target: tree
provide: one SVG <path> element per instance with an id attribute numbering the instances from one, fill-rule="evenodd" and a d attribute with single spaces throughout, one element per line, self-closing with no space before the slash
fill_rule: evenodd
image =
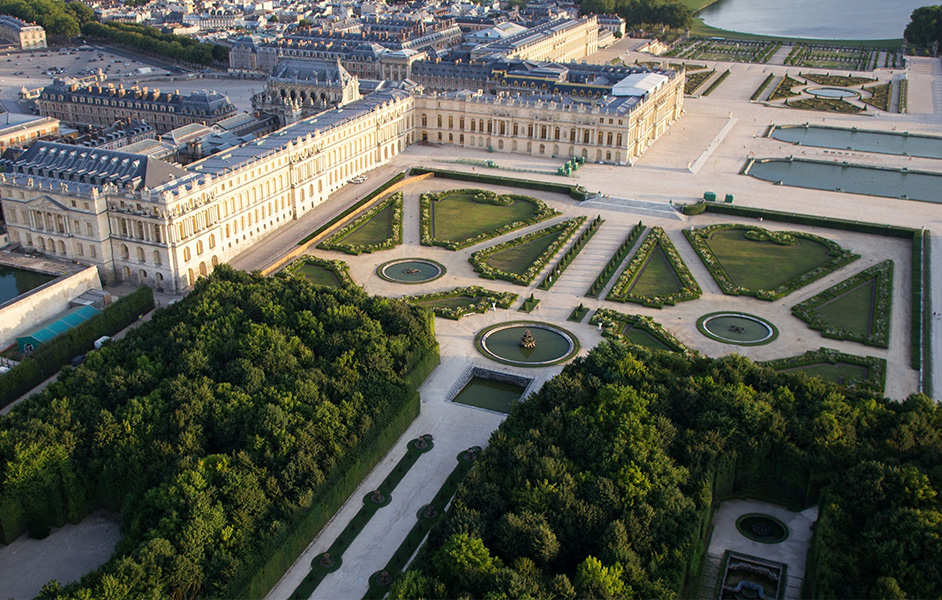
<path id="1" fill-rule="evenodd" d="M 942 6 L 924 6 L 914 10 L 911 16 L 911 21 L 904 30 L 904 37 L 910 44 L 927 49 L 937 42 L 942 42 Z"/>

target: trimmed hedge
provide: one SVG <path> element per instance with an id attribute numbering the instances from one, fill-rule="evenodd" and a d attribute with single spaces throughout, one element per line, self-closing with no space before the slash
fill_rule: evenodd
<path id="1" fill-rule="evenodd" d="M 723 73 L 703 92 L 702 96 L 707 96 L 711 94 L 732 72 L 728 69 Z"/>
<path id="2" fill-rule="evenodd" d="M 692 204 L 686 204 L 681 207 L 682 214 L 689 216 L 693 216 L 701 214 L 706 211 L 706 203 L 704 200 L 700 200 Z"/>
<path id="3" fill-rule="evenodd" d="M 808 351 L 802 355 L 763 362 L 759 364 L 777 371 L 802 367 L 826 362 L 832 364 L 839 362 L 862 366 L 868 368 L 868 377 L 866 381 L 860 382 L 860 386 L 882 393 L 885 387 L 886 365 L 886 360 L 874 357 L 853 355 L 822 347 L 815 351 Z M 853 384 L 845 387 L 855 387 Z"/>
<path id="4" fill-rule="evenodd" d="M 708 204 L 707 212 L 753 218 L 760 218 L 798 224 L 907 239 L 912 241 L 912 271 L 913 275 L 911 303 L 911 343 L 910 348 L 911 368 L 918 371 L 921 367 L 923 347 L 930 343 L 928 334 L 924 340 L 922 335 L 923 279 L 924 268 L 923 259 L 923 244 L 928 242 L 928 232 L 904 227 L 817 216 L 724 204 Z"/>
<path id="5" fill-rule="evenodd" d="M 338 278 L 343 286 L 357 286 L 349 273 L 349 266 L 344 262 L 339 260 L 325 259 L 311 255 L 307 255 L 297 259 L 279 271 L 276 275 L 284 276 L 297 274 L 297 271 L 306 264 L 311 264 L 319 266 L 334 273 Z"/>
<path id="6" fill-rule="evenodd" d="M 571 248 L 562 256 L 555 266 L 537 287 L 544 290 L 550 289 L 581 251 L 582 249 L 595 234 L 604 221 L 599 215 L 580 235 L 573 244 Z"/>
<path id="7" fill-rule="evenodd" d="M 520 285 L 527 285 L 532 282 L 549 261 L 570 238 L 586 219 L 583 215 L 527 234 L 500 244 L 474 252 L 469 259 L 475 270 L 481 277 L 489 279 L 502 279 Z M 493 255 L 500 252 L 556 232 L 560 232 L 559 236 L 531 264 L 523 273 L 513 273 L 496 268 L 487 263 L 488 259 Z"/>
<path id="8" fill-rule="evenodd" d="M 428 173 L 432 173 L 435 177 L 514 187 L 565 194 L 576 200 L 582 201 L 587 198 L 587 191 L 580 186 L 572 186 L 543 181 L 516 179 L 493 175 L 436 169 L 421 167 L 412 167 L 410 174 L 414 176 Z"/>
<path id="9" fill-rule="evenodd" d="M 601 322 L 603 326 L 603 336 L 631 344 L 632 342 L 621 333 L 625 326 L 629 325 L 636 329 L 643 330 L 659 340 L 674 351 L 686 355 L 693 355 L 697 352 L 690 349 L 670 333 L 660 324 L 650 317 L 641 315 L 630 315 L 607 309 L 601 308 L 594 313 L 588 324 L 595 325 Z"/>
<path id="10" fill-rule="evenodd" d="M 96 315 L 84 323 L 63 333 L 40 347 L 29 357 L 5 374 L 0 375 L 0 407 L 5 407 L 56 373 L 73 358 L 94 349 L 94 341 L 103 336 L 112 336 L 120 331 L 154 308 L 153 291 L 148 287 L 142 286 L 127 296 L 119 299 L 106 308 L 101 314 Z"/>
<path id="11" fill-rule="evenodd" d="M 632 229 L 629 234 L 612 256 L 606 266 L 598 276 L 593 284 L 585 294 L 586 297 L 597 298 L 602 291 L 616 272 L 618 267 L 627 255 L 645 228 L 640 220 Z"/>
<path id="12" fill-rule="evenodd" d="M 886 260 L 870 267 L 861 272 L 834 285 L 813 297 L 792 307 L 792 312 L 795 317 L 807 322 L 812 329 L 819 330 L 824 337 L 841 340 L 850 340 L 877 347 L 887 348 L 889 339 L 889 324 L 892 299 L 893 261 Z M 876 279 L 876 295 L 874 304 L 870 309 L 873 316 L 874 331 L 869 334 L 847 331 L 822 320 L 816 310 L 823 305 L 837 298 L 874 278 Z"/>
<path id="13" fill-rule="evenodd" d="M 692 230 L 684 230 L 684 234 L 714 279 L 725 294 L 737 296 L 751 296 L 761 300 L 771 301 L 781 298 L 806 285 L 858 259 L 860 256 L 842 248 L 834 242 L 825 238 L 811 234 L 793 231 L 773 233 L 756 226 L 737 224 L 718 224 Z M 824 263 L 802 274 L 797 276 L 773 289 L 755 289 L 745 288 L 734 283 L 705 241 L 712 233 L 726 229 L 738 229 L 756 233 L 759 238 L 766 237 L 775 243 L 787 243 L 788 237 L 809 239 L 824 245 L 828 248 L 830 259 Z"/>
<path id="14" fill-rule="evenodd" d="M 698 299 L 703 292 L 662 227 L 653 227 L 605 299 L 621 302 L 631 302 L 650 307 L 661 308 L 665 305 L 674 305 L 678 302 Z M 665 254 L 680 283 L 681 290 L 672 294 L 651 297 L 636 295 L 631 292 L 631 288 L 643 271 L 653 251 L 659 246 Z"/>
<path id="15" fill-rule="evenodd" d="M 384 192 L 388 188 L 402 180 L 406 177 L 406 172 L 401 172 L 393 177 L 342 212 L 333 218 L 327 223 L 316 230 L 298 242 L 299 246 L 303 245 L 345 218 Z"/>
<path id="16" fill-rule="evenodd" d="M 752 95 L 751 98 L 752 101 L 756 101 L 762 94 L 769 85 L 774 78 L 774 74 L 770 73 Z"/>
<path id="17" fill-rule="evenodd" d="M 326 250 L 337 250 L 354 255 L 388 249 L 402 243 L 403 227 L 403 192 L 395 192 L 371 208 L 322 242 L 318 244 L 318 248 Z M 370 244 L 346 244 L 343 240 L 364 226 L 372 219 L 391 206 L 393 212 L 391 218 L 391 235 L 381 242 Z"/>
<path id="18" fill-rule="evenodd" d="M 440 246 L 454 251 L 478 244 L 518 229 L 544 221 L 561 214 L 540 200 L 530 196 L 512 194 L 500 195 L 487 190 L 469 189 L 459 189 L 436 193 L 425 193 L 420 196 L 420 226 L 421 244 L 427 246 Z M 485 232 L 473 237 L 457 241 L 443 240 L 433 237 L 433 217 L 432 202 L 440 200 L 447 196 L 461 193 L 474 194 L 476 202 L 489 202 L 497 206 L 508 205 L 515 201 L 524 201 L 536 205 L 536 210 L 531 217 L 525 220 L 506 224 L 490 231 Z"/>
<path id="19" fill-rule="evenodd" d="M 437 316 L 454 320 L 458 320 L 463 316 L 471 312 L 486 313 L 494 302 L 498 308 L 508 309 L 518 297 L 517 293 L 491 291 L 479 286 L 457 287 L 452 290 L 420 295 L 406 296 L 401 299 L 408 303 L 430 310 Z M 460 308 L 454 308 L 427 306 L 422 303 L 441 299 L 460 298 L 458 297 L 479 298 L 480 300 L 470 305 Z"/>

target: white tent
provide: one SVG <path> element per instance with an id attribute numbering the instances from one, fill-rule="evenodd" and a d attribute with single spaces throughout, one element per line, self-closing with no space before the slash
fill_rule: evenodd
<path id="1" fill-rule="evenodd" d="M 644 96 L 656 90 L 669 80 L 667 76 L 655 73 L 637 73 L 628 76 L 613 86 L 612 91 L 612 96 Z"/>

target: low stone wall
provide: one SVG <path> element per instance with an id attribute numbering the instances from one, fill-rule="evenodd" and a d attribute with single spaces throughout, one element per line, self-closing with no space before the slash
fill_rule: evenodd
<path id="1" fill-rule="evenodd" d="M 79 272 L 51 281 L 28 292 L 0 308 L 0 348 L 5 348 L 16 341 L 16 337 L 28 331 L 37 325 L 68 309 L 69 302 L 90 289 L 101 290 L 101 283 L 97 267 L 89 266 Z"/>

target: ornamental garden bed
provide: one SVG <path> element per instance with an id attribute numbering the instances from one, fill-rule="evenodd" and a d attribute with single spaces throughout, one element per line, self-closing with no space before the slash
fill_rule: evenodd
<path id="1" fill-rule="evenodd" d="M 538 286 L 541 289 L 550 289 L 581 251 L 588 242 L 594 236 L 598 229 L 604 222 L 599 214 L 579 236 L 570 248 L 560 259 Z"/>
<path id="2" fill-rule="evenodd" d="M 512 231 L 543 221 L 559 214 L 539 199 L 518 194 L 498 195 L 494 192 L 478 189 L 462 189 L 436 193 L 426 193 L 421 196 L 421 244 L 426 245 L 435 245 L 455 250 L 477 244 Z"/>
<path id="3" fill-rule="evenodd" d="M 665 329 L 665 328 L 650 317 L 639 315 L 630 315 L 607 309 L 599 308 L 590 319 L 590 324 L 595 325 L 602 324 L 602 332 L 605 337 L 622 341 L 655 350 L 664 350 L 686 354 L 695 353 Z"/>
<path id="4" fill-rule="evenodd" d="M 801 373 L 846 387 L 865 387 L 877 392 L 883 392 L 885 384 L 886 360 L 874 357 L 853 355 L 826 348 L 821 348 L 815 351 L 809 351 L 801 355 L 765 362 L 760 364 L 782 373 Z"/>
<path id="5" fill-rule="evenodd" d="M 684 93 L 690 95 L 694 94 L 698 88 L 702 86 L 706 81 L 716 73 L 715 69 L 710 71 L 701 71 L 687 75 L 684 88 Z"/>
<path id="6" fill-rule="evenodd" d="M 402 192 L 396 192 L 317 245 L 319 249 L 341 251 L 355 255 L 388 249 L 402 243 L 403 196 Z"/>
<path id="7" fill-rule="evenodd" d="M 455 288 L 453 290 L 421 295 L 407 296 L 402 299 L 411 304 L 430 309 L 436 316 L 456 320 L 471 313 L 485 313 L 494 305 L 499 308 L 508 309 L 517 299 L 518 295 L 514 293 L 493 291 L 477 286 Z"/>
<path id="8" fill-rule="evenodd" d="M 799 81 L 794 79 L 787 75 L 781 79 L 773 90 L 768 99 L 770 101 L 779 100 L 800 95 L 800 93 L 793 90 L 793 88 L 804 85 Z"/>
<path id="9" fill-rule="evenodd" d="M 313 284 L 334 287 L 354 286 L 355 283 L 349 274 L 349 267 L 344 261 L 325 259 L 313 256 L 304 256 L 287 265 L 280 273 L 287 275 L 296 275 L 306 279 Z"/>
<path id="10" fill-rule="evenodd" d="M 824 337 L 843 340 L 851 340 L 878 347 L 888 347 L 892 299 L 893 261 L 885 260 L 855 275 L 840 282 L 817 295 L 793 307 L 792 311 L 795 316 L 807 322 L 811 328 L 821 331 Z"/>
<path id="11" fill-rule="evenodd" d="M 639 220 L 638 224 L 633 227 L 624 241 L 614 253 L 585 295 L 592 298 L 598 297 L 602 292 L 641 235 L 646 228 Z"/>
<path id="12" fill-rule="evenodd" d="M 659 227 L 653 227 L 605 299 L 623 302 L 632 302 L 661 309 L 665 304 L 673 305 L 679 302 L 700 298 L 701 289 L 664 230 Z"/>
<path id="13" fill-rule="evenodd" d="M 856 86 L 877 81 L 878 80 L 872 78 L 849 75 L 846 76 L 826 74 L 825 75 L 809 73 L 799 73 L 800 76 L 807 80 L 821 85 L 839 87 L 849 87 Z"/>
<path id="14" fill-rule="evenodd" d="M 891 84 L 888 83 L 861 88 L 865 91 L 869 92 L 871 96 L 862 99 L 863 102 L 884 111 L 889 111 L 890 107 Z"/>
<path id="15" fill-rule="evenodd" d="M 829 98 L 815 97 L 813 98 L 802 98 L 795 100 L 786 100 L 785 105 L 792 108 L 849 114 L 854 114 L 866 111 L 865 107 L 858 106 L 840 98 Z"/>
<path id="16" fill-rule="evenodd" d="M 844 249 L 831 240 L 803 232 L 789 231 L 774 232 L 754 226 L 735 224 L 718 224 L 692 230 L 684 230 L 684 234 L 724 293 L 731 295 L 744 295 L 771 301 L 782 297 L 807 284 L 824 276 L 857 259 L 858 255 Z"/>
<path id="17" fill-rule="evenodd" d="M 583 216 L 556 224 L 494 246 L 473 253 L 469 260 L 481 277 L 489 279 L 503 279 L 519 285 L 529 285 L 550 260 L 575 232 L 587 218 Z"/>

